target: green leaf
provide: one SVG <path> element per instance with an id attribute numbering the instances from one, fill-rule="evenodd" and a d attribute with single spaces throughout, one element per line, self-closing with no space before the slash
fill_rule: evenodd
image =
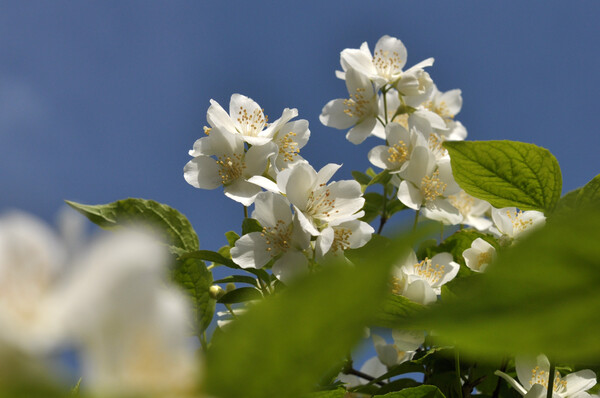
<path id="1" fill-rule="evenodd" d="M 363 186 L 365 186 L 369 184 L 372 179 L 371 177 L 361 172 L 357 171 L 352 171 L 351 173 L 353 177 L 357 182 Z"/>
<path id="2" fill-rule="evenodd" d="M 568 216 L 569 213 L 579 208 L 600 208 L 600 175 L 598 175 L 589 182 L 583 187 L 578 188 L 568 193 L 561 198 L 558 203 L 553 216 L 559 216 L 563 215 Z"/>
<path id="3" fill-rule="evenodd" d="M 446 141 L 443 145 L 448 151 L 450 155 L 453 174 L 456 181 L 468 194 L 487 201 L 497 208 L 510 207 L 514 206 L 524 210 L 538 210 L 546 212 L 552 211 L 560 197 L 562 186 L 562 178 L 560 168 L 556 159 L 548 150 L 532 144 L 510 141 Z"/>
<path id="4" fill-rule="evenodd" d="M 234 247 L 235 243 L 240 237 L 236 232 L 232 231 L 229 231 L 225 233 L 226 238 L 230 247 Z"/>
<path id="5" fill-rule="evenodd" d="M 184 259 L 193 258 L 206 261 L 210 261 L 215 263 L 224 265 L 230 268 L 239 269 L 240 267 L 231 260 L 225 257 L 220 253 L 207 250 L 198 250 L 191 252 L 182 254 L 179 259 Z"/>
<path id="6" fill-rule="evenodd" d="M 191 299 L 198 336 L 207 329 L 213 317 L 215 309 L 216 301 L 210 297 L 209 290 L 213 283 L 213 278 L 212 274 L 206 267 L 203 261 L 197 258 L 190 257 L 188 258 L 181 258 L 176 261 L 172 274 L 172 279 L 180 285 Z"/>
<path id="7" fill-rule="evenodd" d="M 597 332 L 600 328 L 600 319 L 596 315 L 595 309 L 600 308 L 600 244 L 600 212 L 587 209 L 573 212 L 570 217 L 562 217 L 525 237 L 518 243 L 500 253 L 496 263 L 455 300 L 448 300 L 432 308 L 421 327 L 435 329 L 438 336 L 449 344 L 457 344 L 463 351 L 474 354 L 488 355 L 491 359 L 513 354 L 534 355 L 542 352 L 560 362 L 578 362 L 595 361 L 600 355 L 600 343 Z"/>
<path id="8" fill-rule="evenodd" d="M 199 248 L 198 237 L 186 217 L 176 210 L 166 205 L 150 200 L 130 198 L 111 203 L 99 205 L 87 205 L 66 201 L 68 205 L 87 217 L 92 222 L 103 228 L 108 229 L 125 226 L 135 222 L 142 222 L 147 223 L 156 228 L 165 235 L 166 240 L 171 246 L 173 252 L 179 254 L 183 252 L 193 251 Z"/>
<path id="9" fill-rule="evenodd" d="M 262 231 L 262 227 L 259 222 L 255 219 L 251 218 L 246 218 L 243 220 L 242 227 L 242 235 L 245 235 L 251 232 L 260 232 Z"/>
<path id="10" fill-rule="evenodd" d="M 422 386 L 404 389 L 400 391 L 390 393 L 380 396 L 383 398 L 445 398 L 444 394 L 436 387 L 431 385 L 422 385 Z"/>
<path id="11" fill-rule="evenodd" d="M 259 290 L 251 287 L 242 287 L 228 292 L 221 297 L 218 301 L 218 303 L 227 304 L 231 304 L 245 302 L 255 300 L 259 300 L 263 298 L 263 297 Z"/>
<path id="12" fill-rule="evenodd" d="M 424 250 L 424 255 L 430 258 L 439 253 L 448 252 L 452 254 L 455 261 L 464 266 L 466 266 L 462 255 L 465 250 L 471 247 L 472 243 L 475 239 L 480 238 L 486 241 L 492 245 L 497 249 L 499 248 L 497 240 L 493 235 L 485 234 L 475 230 L 469 229 L 459 230 L 450 236 L 440 245 L 434 247 L 430 247 Z"/>
<path id="13" fill-rule="evenodd" d="M 212 283 L 243 283 L 250 284 L 254 286 L 258 286 L 258 283 L 256 279 L 248 276 L 242 275 L 233 275 L 217 280 L 216 280 Z"/>
<path id="14" fill-rule="evenodd" d="M 206 381 L 208 394 L 219 397 L 243 397 L 247 398 L 284 397 L 288 398 L 301 397 L 310 392 L 322 377 L 326 373 L 342 360 L 361 337 L 365 326 L 369 324 L 388 287 L 387 282 L 391 266 L 402 253 L 407 244 L 403 241 L 385 242 L 378 240 L 372 247 L 368 262 L 355 262 L 355 267 L 349 267 L 345 264 L 325 264 L 319 272 L 307 275 L 288 285 L 287 289 L 252 306 L 245 315 L 228 325 L 227 338 L 214 340 L 206 358 Z"/>
<path id="15" fill-rule="evenodd" d="M 391 328 L 407 328 L 410 324 L 412 318 L 424 309 L 422 305 L 415 303 L 404 297 L 399 295 L 389 294 L 382 303 L 380 309 L 376 312 L 376 316 L 373 325 L 376 326 Z"/>
<path id="16" fill-rule="evenodd" d="M 365 222 L 370 222 L 381 214 L 383 203 L 383 197 L 381 194 L 373 192 L 368 192 L 363 195 L 365 202 L 363 208 L 365 215 L 360 219 Z"/>
<path id="17" fill-rule="evenodd" d="M 391 175 L 387 169 L 381 172 L 375 176 L 373 178 L 368 184 L 368 186 L 370 186 L 376 184 L 380 184 L 384 186 L 389 182 L 392 176 Z"/>

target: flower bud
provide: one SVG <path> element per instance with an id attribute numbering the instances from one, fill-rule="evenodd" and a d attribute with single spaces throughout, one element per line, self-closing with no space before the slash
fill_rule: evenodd
<path id="1" fill-rule="evenodd" d="M 213 299 L 217 300 L 222 297 L 225 293 L 225 291 L 218 285 L 212 285 L 209 290 L 209 296 Z"/>
<path id="2" fill-rule="evenodd" d="M 236 287 L 234 283 L 232 282 L 228 283 L 227 284 L 225 290 L 227 292 L 231 292 L 229 291 L 235 290 Z"/>

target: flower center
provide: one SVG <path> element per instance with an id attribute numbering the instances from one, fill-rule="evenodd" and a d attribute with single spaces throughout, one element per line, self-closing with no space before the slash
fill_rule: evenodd
<path id="1" fill-rule="evenodd" d="M 216 162 L 219 167 L 218 173 L 221 178 L 223 185 L 227 185 L 234 181 L 242 176 L 243 171 L 246 167 L 245 163 L 242 159 L 242 155 L 238 154 L 235 154 L 231 156 L 225 156 L 219 157 Z"/>
<path id="2" fill-rule="evenodd" d="M 396 73 L 401 71 L 401 65 L 402 60 L 397 52 L 393 51 L 385 50 L 381 50 L 376 51 L 373 58 L 373 63 L 378 72 L 380 76 L 390 79 Z"/>
<path id="3" fill-rule="evenodd" d="M 549 372 L 542 370 L 537 366 L 532 369 L 532 376 L 529 382 L 531 388 L 534 384 L 541 384 L 544 388 L 548 389 Z M 560 374 L 557 370 L 554 375 L 553 386 L 553 391 L 558 393 L 566 391 L 567 384 L 566 380 L 565 380 L 560 377 Z"/>
<path id="4" fill-rule="evenodd" d="M 427 109 L 437 114 L 444 119 L 453 119 L 454 115 L 450 112 L 448 107 L 445 101 L 441 101 L 436 105 L 434 101 L 429 101 L 424 105 L 426 109 Z"/>
<path id="5" fill-rule="evenodd" d="M 368 106 L 370 102 L 369 100 L 365 99 L 364 95 L 365 89 L 359 87 L 354 94 L 350 94 L 349 98 L 344 100 L 343 102 L 347 109 L 344 109 L 344 113 L 351 117 L 361 118 L 368 115 Z"/>
<path id="6" fill-rule="evenodd" d="M 255 109 L 253 112 L 249 113 L 247 109 L 241 106 L 240 108 L 237 119 L 236 119 L 239 125 L 242 135 L 247 136 L 257 136 L 259 132 L 261 132 L 267 123 L 269 118 L 264 114 L 264 109 Z"/>
<path id="7" fill-rule="evenodd" d="M 388 147 L 388 153 L 389 155 L 387 160 L 393 164 L 399 165 L 407 160 L 408 154 L 408 150 L 406 144 L 402 141 L 400 141 L 392 146 Z"/>
<path id="8" fill-rule="evenodd" d="M 482 266 L 490 264 L 492 260 L 492 255 L 491 253 L 486 251 L 479 254 L 477 258 L 477 264 L 476 268 L 479 270 Z"/>
<path id="9" fill-rule="evenodd" d="M 432 264 L 431 259 L 426 258 L 422 261 L 413 265 L 413 269 L 415 274 L 427 281 L 430 285 L 434 285 L 441 280 L 445 273 L 445 265 L 436 264 Z"/>
<path id="10" fill-rule="evenodd" d="M 294 161 L 297 157 L 299 153 L 299 147 L 298 143 L 294 141 L 293 137 L 297 135 L 295 132 L 290 132 L 285 134 L 282 138 L 278 140 L 279 154 L 283 156 L 285 162 L 290 162 Z"/>
<path id="11" fill-rule="evenodd" d="M 533 221 L 524 217 L 523 212 L 517 209 L 514 213 L 507 209 L 507 215 L 511 221 L 513 225 L 513 232 L 516 233 L 521 232 L 533 225 Z"/>
<path id="12" fill-rule="evenodd" d="M 263 227 L 261 234 L 268 246 L 266 250 L 270 253 L 272 257 L 286 251 L 290 248 L 291 238 L 291 228 L 282 220 L 277 220 L 275 226 L 271 227 Z"/>
<path id="13" fill-rule="evenodd" d="M 447 153 L 447 151 L 443 146 L 444 139 L 436 134 L 433 133 L 429 135 L 428 141 L 428 145 L 429 149 L 433 152 L 436 157 L 439 158 L 445 156 Z"/>
<path id="14" fill-rule="evenodd" d="M 315 190 L 310 193 L 307 202 L 306 213 L 315 218 L 322 219 L 329 218 L 333 213 L 337 213 L 340 211 L 335 209 L 335 198 L 331 197 L 331 193 L 329 189 L 325 187 L 324 182 Z"/>
<path id="15" fill-rule="evenodd" d="M 475 198 L 469 195 L 466 192 L 462 191 L 457 195 L 452 195 L 448 196 L 449 202 L 450 200 L 451 205 L 458 209 L 461 215 L 465 217 L 470 213 L 472 209 L 475 204 Z"/>
<path id="16" fill-rule="evenodd" d="M 442 196 L 448 184 L 443 183 L 439 178 L 439 170 L 437 170 L 430 176 L 426 176 L 422 178 L 420 191 L 426 201 L 432 201 L 441 196 Z"/>
<path id="17" fill-rule="evenodd" d="M 349 238 L 352 234 L 351 230 L 347 228 L 334 228 L 334 239 L 331 248 L 332 251 L 347 250 L 350 246 Z"/>

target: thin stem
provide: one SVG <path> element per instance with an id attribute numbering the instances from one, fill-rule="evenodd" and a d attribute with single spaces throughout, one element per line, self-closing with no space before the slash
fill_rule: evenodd
<path id="1" fill-rule="evenodd" d="M 244 208 L 244 218 L 248 218 L 248 213 L 247 206 L 243 206 Z"/>
<path id="2" fill-rule="evenodd" d="M 206 333 L 204 332 L 200 334 L 199 333 L 198 337 L 203 351 L 206 352 L 207 350 L 207 348 Z"/>
<path id="3" fill-rule="evenodd" d="M 498 380 L 494 391 L 492 395 L 492 398 L 499 398 L 499 394 L 502 380 L 504 380 L 500 377 L 498 377 Z M 498 369 L 502 372 L 505 372 L 508 364 L 508 359 L 504 358 L 501 363 L 500 369 Z"/>
<path id="4" fill-rule="evenodd" d="M 231 306 L 231 305 L 228 304 L 224 304 L 227 309 L 233 317 L 233 318 L 237 318 L 237 316 L 234 312 Z"/>
<path id="5" fill-rule="evenodd" d="M 442 223 L 440 223 L 441 228 L 440 229 L 440 243 L 442 243 L 444 238 L 444 224 Z"/>
<path id="6" fill-rule="evenodd" d="M 263 291 L 263 294 L 270 295 L 271 292 L 269 291 L 268 286 L 261 278 L 258 278 L 259 283 L 262 291 Z"/>
<path id="7" fill-rule="evenodd" d="M 213 263 L 205 268 L 207 268 L 207 270 L 210 270 L 215 267 L 215 263 Z"/>
<path id="8" fill-rule="evenodd" d="M 384 121 L 378 116 L 376 116 L 376 119 L 385 127 L 386 125 Z"/>
<path id="9" fill-rule="evenodd" d="M 347 369 L 345 373 L 354 375 L 372 382 L 376 379 L 375 377 L 371 376 L 353 368 L 349 368 L 351 369 Z M 383 381 L 375 381 L 375 384 L 377 384 L 381 386 L 388 384 Z"/>
<path id="10" fill-rule="evenodd" d="M 420 209 L 418 209 L 415 214 L 415 217 L 412 231 L 415 232 L 417 227 L 418 219 L 420 211 Z"/>
<path id="11" fill-rule="evenodd" d="M 455 349 L 455 366 L 457 377 L 458 384 L 459 396 L 461 398 L 463 398 L 462 384 L 460 372 L 460 362 L 458 350 Z"/>
<path id="12" fill-rule="evenodd" d="M 555 370 L 555 363 L 550 361 L 549 377 L 546 397 L 548 398 L 552 398 L 554 388 L 554 384 L 555 374 L 554 376 Z"/>
<path id="13" fill-rule="evenodd" d="M 382 212 L 380 220 L 380 224 L 378 229 L 377 234 L 381 235 L 384 226 L 387 221 L 386 206 L 387 208 L 387 195 L 386 188 L 384 185 L 383 194 L 383 205 Z"/>
<path id="14" fill-rule="evenodd" d="M 388 122 L 387 98 L 387 88 L 386 90 L 382 89 L 384 107 L 385 122 L 387 126 Z"/>

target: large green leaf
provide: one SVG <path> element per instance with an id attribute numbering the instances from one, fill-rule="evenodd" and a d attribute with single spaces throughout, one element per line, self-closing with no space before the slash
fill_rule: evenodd
<path id="1" fill-rule="evenodd" d="M 346 395 L 346 389 L 345 389 L 341 387 L 334 390 L 321 391 L 317 392 L 311 393 L 305 396 L 305 398 L 344 398 Z"/>
<path id="2" fill-rule="evenodd" d="M 422 305 L 415 303 L 404 297 L 399 295 L 389 294 L 385 298 L 380 307 L 375 314 L 373 325 L 376 326 L 391 328 L 408 328 L 410 325 L 411 318 L 424 309 Z"/>
<path id="3" fill-rule="evenodd" d="M 190 298 L 194 312 L 195 324 L 199 335 L 207 329 L 213 317 L 215 309 L 216 303 L 215 299 L 211 298 L 208 291 L 213 283 L 213 278 L 212 274 L 206 267 L 203 261 L 197 258 L 189 257 L 191 258 L 179 259 L 176 262 L 172 274 L 172 278 L 181 286 Z"/>
<path id="4" fill-rule="evenodd" d="M 208 393 L 218 397 L 243 397 L 247 398 L 280 397 L 292 398 L 306 395 L 324 375 L 343 359 L 359 339 L 388 290 L 388 276 L 392 265 L 402 252 L 402 242 L 390 242 L 378 240 L 371 247 L 369 262 L 355 261 L 356 267 L 350 267 L 346 264 L 324 264 L 322 270 L 289 284 L 287 289 L 258 303 L 228 326 L 227 332 L 222 339 L 213 339 L 212 346 L 207 355 L 206 377 Z"/>
<path id="5" fill-rule="evenodd" d="M 523 354 L 536 355 L 542 352 L 559 362 L 577 362 L 596 361 L 600 354 L 600 341 L 598 337 L 600 322 L 597 313 L 600 308 L 600 229 L 600 212 L 589 209 L 572 212 L 569 217 L 561 217 L 532 233 L 514 246 L 500 253 L 498 261 L 489 267 L 489 271 L 477 278 L 468 291 L 463 291 L 457 300 L 449 300 L 432 309 L 423 325 L 436 330 L 436 336 L 450 344 L 455 343 L 467 352 L 497 357 L 513 354 Z"/>
<path id="6" fill-rule="evenodd" d="M 471 195 L 489 202 L 495 207 L 500 208 L 513 206 L 525 210 L 538 210 L 548 212 L 553 210 L 561 195 L 562 179 L 560 168 L 556 159 L 548 150 L 532 144 L 510 141 L 446 141 L 443 146 L 449 151 L 454 178 L 461 188 Z"/>
<path id="7" fill-rule="evenodd" d="M 389 393 L 381 396 L 383 398 L 445 398 L 444 394 L 436 387 L 431 385 L 422 385 L 422 386 L 405 389 L 401 390 L 401 391 Z"/>
<path id="8" fill-rule="evenodd" d="M 576 189 L 568 193 L 561 198 L 558 203 L 555 211 L 555 215 L 568 215 L 568 213 L 580 208 L 600 208 L 600 175 L 598 175 L 584 186 Z"/>
<path id="9" fill-rule="evenodd" d="M 67 204 L 85 216 L 91 221 L 101 227 L 107 229 L 124 226 L 136 222 L 141 222 L 149 224 L 157 229 L 157 232 L 164 234 L 165 239 L 171 246 L 172 251 L 179 254 L 199 249 L 199 244 L 197 235 L 186 217 L 176 210 L 166 205 L 150 200 L 130 198 L 111 203 L 98 205 L 87 205 L 66 201 Z"/>

